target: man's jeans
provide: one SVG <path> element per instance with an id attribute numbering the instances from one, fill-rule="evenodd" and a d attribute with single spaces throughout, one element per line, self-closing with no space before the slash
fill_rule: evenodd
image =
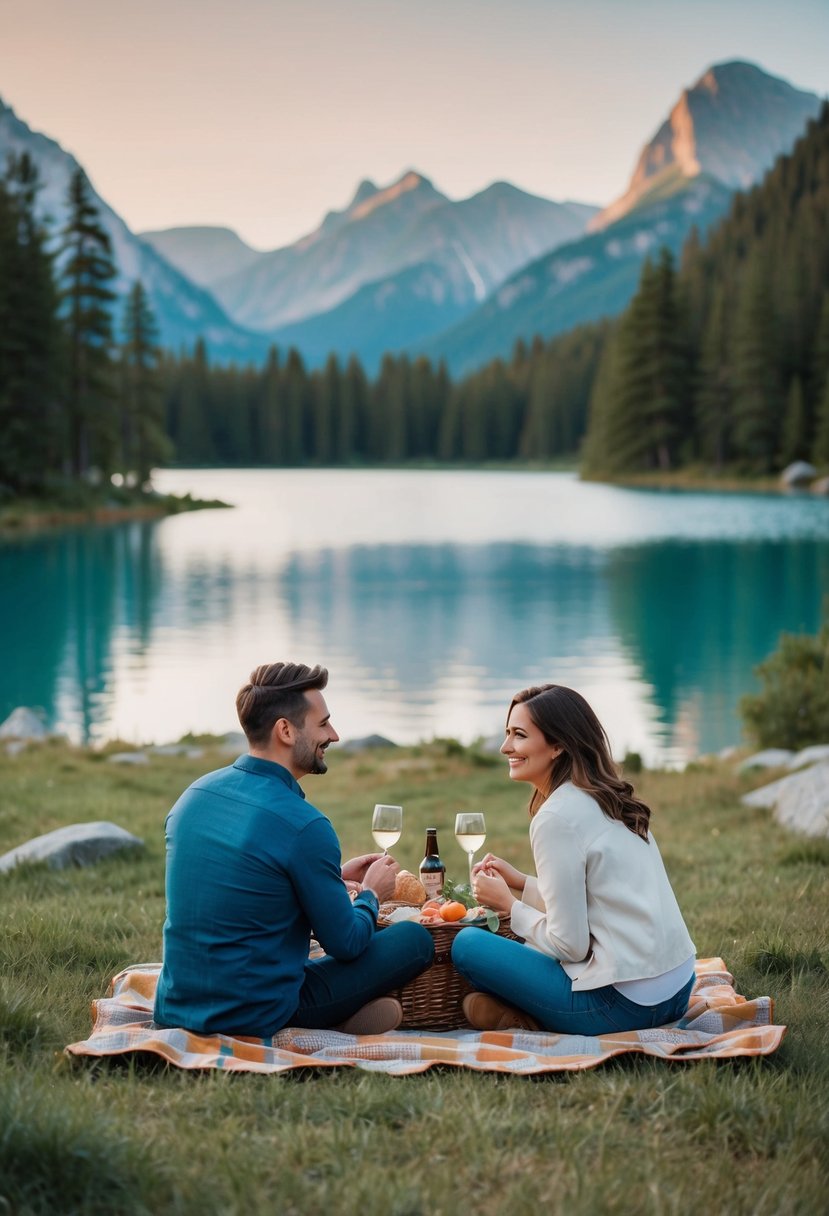
<path id="1" fill-rule="evenodd" d="M 611 986 L 585 991 L 573 991 L 571 981 L 558 961 L 516 941 L 500 937 L 482 928 L 469 928 L 459 932 L 452 945 L 452 961 L 457 970 L 471 983 L 474 990 L 488 993 L 528 1013 L 547 1031 L 590 1036 L 655 1027 L 679 1020 L 686 1011 L 694 977 L 673 997 L 654 1006 L 642 1006 L 628 999 Z"/>
<path id="2" fill-rule="evenodd" d="M 426 928 L 414 922 L 403 922 L 377 931 L 364 952 L 350 962 L 339 961 L 327 956 L 307 962 L 297 1009 L 285 1024 L 319 1029 L 338 1025 L 368 1002 L 403 986 L 430 965 L 435 955 L 432 936 Z"/>

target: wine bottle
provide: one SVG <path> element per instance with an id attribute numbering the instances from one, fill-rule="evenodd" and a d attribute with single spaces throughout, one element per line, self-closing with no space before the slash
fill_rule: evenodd
<path id="1" fill-rule="evenodd" d="M 429 899 L 436 898 L 442 894 L 444 887 L 446 868 L 439 855 L 436 828 L 427 828 L 425 855 L 420 865 L 419 877 Z"/>

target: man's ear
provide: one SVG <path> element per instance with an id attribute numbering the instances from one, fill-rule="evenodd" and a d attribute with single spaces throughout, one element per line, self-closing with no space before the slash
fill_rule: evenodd
<path id="1" fill-rule="evenodd" d="M 293 745 L 294 739 L 294 726 L 288 718 L 283 717 L 278 719 L 274 724 L 271 735 L 273 742 L 287 746 Z"/>

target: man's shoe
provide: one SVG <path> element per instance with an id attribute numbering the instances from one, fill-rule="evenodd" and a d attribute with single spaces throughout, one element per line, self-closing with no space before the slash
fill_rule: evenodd
<path id="1" fill-rule="evenodd" d="M 400 1026 L 403 1016 L 402 1006 L 399 1000 L 393 997 L 386 996 L 370 1001 L 334 1029 L 347 1033 L 358 1035 L 379 1035 L 396 1029 Z"/>
<path id="2" fill-rule="evenodd" d="M 471 992 L 464 998 L 462 1006 L 464 1015 L 473 1028 L 482 1030 L 506 1031 L 515 1029 L 537 1031 L 541 1029 L 538 1023 L 528 1014 L 504 1003 L 491 995 L 480 992 Z"/>

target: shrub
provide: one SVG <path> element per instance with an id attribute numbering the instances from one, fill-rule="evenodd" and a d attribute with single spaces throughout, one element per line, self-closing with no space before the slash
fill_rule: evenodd
<path id="1" fill-rule="evenodd" d="M 742 697 L 740 708 L 748 733 L 760 747 L 777 747 L 794 749 L 829 742 L 829 619 L 815 636 L 782 634 L 778 650 L 756 668 L 756 672 L 764 686 L 760 694 Z"/>

